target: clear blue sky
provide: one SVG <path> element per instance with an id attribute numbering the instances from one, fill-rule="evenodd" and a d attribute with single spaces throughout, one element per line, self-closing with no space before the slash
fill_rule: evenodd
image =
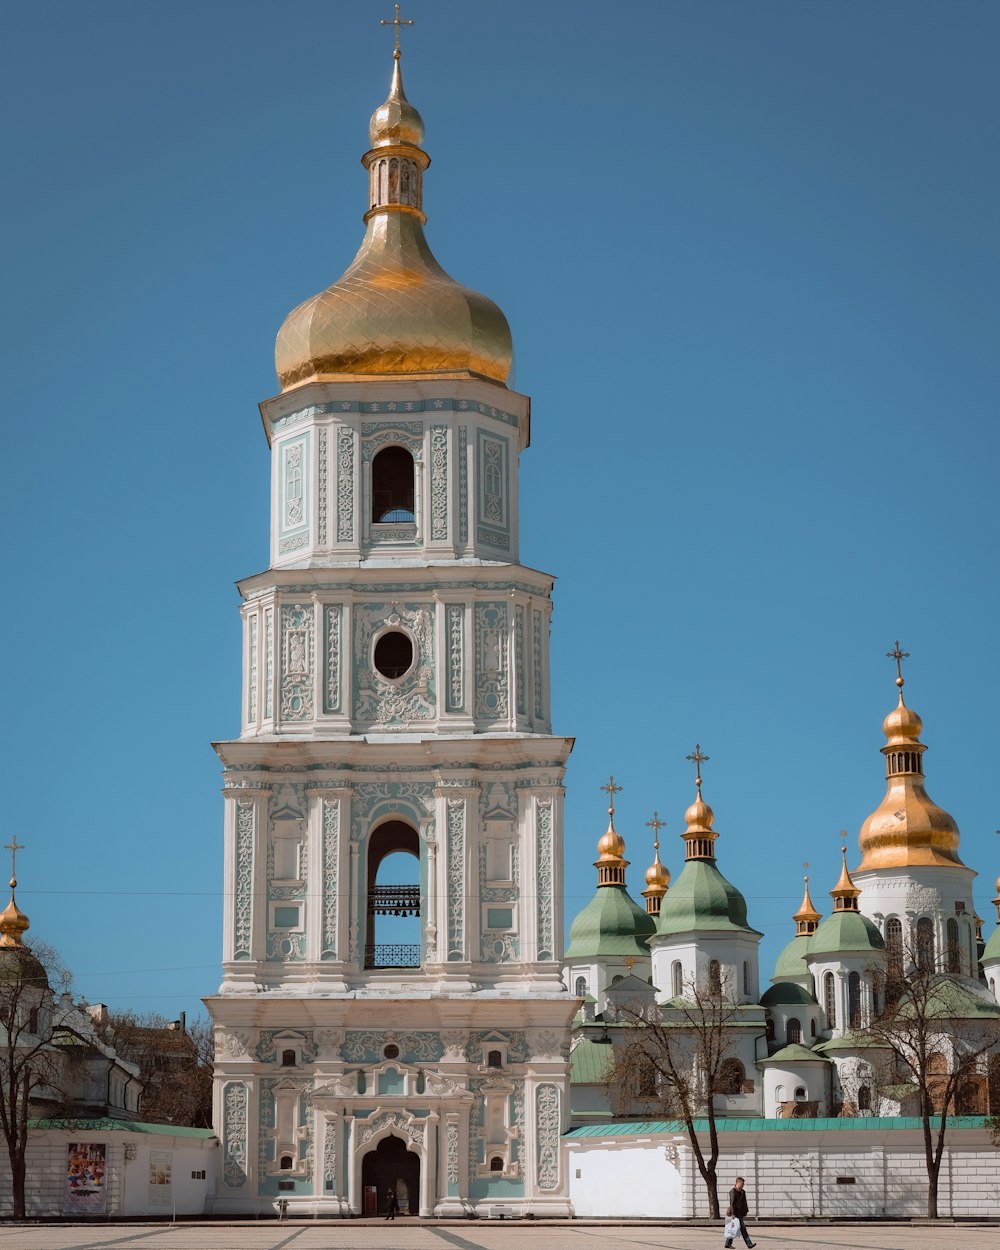
<path id="1" fill-rule="evenodd" d="M 665 820 L 663 859 L 676 875 L 695 741 L 709 754 L 704 793 L 717 812 L 719 867 L 746 892 L 767 979 L 800 897 L 803 859 L 824 914 L 838 870 L 838 830 L 856 831 L 883 793 L 880 720 L 894 702 L 892 640 L 909 649 L 907 696 L 924 717 L 929 793 L 960 821 L 963 858 L 980 872 L 975 904 L 992 928 L 997 839 L 998 680 L 998 93 L 999 6 L 991 0 L 580 2 L 413 0 L 406 54 L 406 89 L 427 122 L 429 240 L 447 270 L 500 302 L 515 332 L 519 388 L 533 396 L 533 444 L 522 460 L 522 560 L 557 575 L 553 688 L 556 731 L 576 736 L 567 799 L 567 921 L 594 891 L 593 849 L 606 821 L 599 785 L 614 771 L 635 896 L 652 853 L 645 824 L 655 807 Z M 341 274 L 361 240 L 367 117 L 386 95 L 392 38 L 376 24 L 392 5 L 328 0 L 34 3 L 5 6 L 2 92 L 5 609 L 2 616 L 4 834 L 23 841 L 18 898 L 36 934 L 60 947 L 87 998 L 173 1015 L 218 988 L 221 949 L 222 807 L 213 741 L 238 734 L 240 637 L 235 580 L 266 565 L 268 461 L 256 403 L 275 392 L 272 340 L 287 311 Z"/>

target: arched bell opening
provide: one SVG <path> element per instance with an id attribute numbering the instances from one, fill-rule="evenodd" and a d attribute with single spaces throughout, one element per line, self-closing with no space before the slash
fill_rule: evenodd
<path id="1" fill-rule="evenodd" d="M 419 967 L 421 963 L 421 914 L 420 851 L 418 833 L 402 820 L 389 820 L 375 829 L 369 839 L 367 861 L 368 892 L 366 914 L 365 964 L 366 969 Z"/>
<path id="2" fill-rule="evenodd" d="M 382 1139 L 374 1149 L 365 1154 L 362 1163 L 363 1210 L 366 1215 L 374 1209 L 382 1217 L 388 1212 L 390 1190 L 395 1193 L 399 1213 L 403 1215 L 419 1215 L 420 1156 L 407 1148 L 405 1141 L 391 1134 Z"/>
<path id="3" fill-rule="evenodd" d="M 412 455 L 401 446 L 389 446 L 379 451 L 372 461 L 371 480 L 372 523 L 377 524 L 411 524 L 415 521 L 414 502 L 414 461 Z"/>

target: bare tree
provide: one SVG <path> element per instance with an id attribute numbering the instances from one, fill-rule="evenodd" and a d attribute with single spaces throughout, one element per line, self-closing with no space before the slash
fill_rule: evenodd
<path id="1" fill-rule="evenodd" d="M 922 1127 L 928 1185 L 927 1216 L 937 1218 L 939 1174 L 950 1116 L 982 1107 L 989 1056 L 1000 1044 L 1000 1008 L 975 982 L 939 972 L 926 952 L 918 951 L 907 960 L 906 975 L 902 976 L 902 963 L 890 968 L 883 1009 L 875 1014 L 860 1036 L 891 1057 L 896 1083 L 912 1087 Z"/>
<path id="2" fill-rule="evenodd" d="M 711 1218 L 720 1218 L 717 1169 L 720 1150 L 714 1100 L 718 1093 L 739 1091 L 730 1090 L 741 1014 L 740 1005 L 718 985 L 687 985 L 683 999 L 673 998 L 668 1004 L 618 1008 L 618 1019 L 625 1024 L 623 1042 L 614 1041 L 613 1057 L 605 1083 L 613 1113 L 626 1114 L 637 1107 L 683 1123 L 707 1194 Z M 707 1144 L 702 1141 L 696 1121 L 706 1120 Z"/>
<path id="3" fill-rule="evenodd" d="M 142 1119 L 147 1122 L 211 1128 L 214 1039 L 210 1022 L 202 1016 L 188 1023 L 183 1016 L 175 1022 L 155 1013 L 142 1015 L 128 1011 L 100 1013 L 95 1022 L 98 1035 L 122 1057 L 138 1065 L 143 1086 Z"/>
<path id="4" fill-rule="evenodd" d="M 56 1041 L 66 1034 L 74 1010 L 67 991 L 70 979 L 53 950 L 38 942 L 30 946 L 17 940 L 0 949 L 0 1119 L 7 1148 L 12 1178 L 12 1214 L 15 1219 L 25 1218 L 26 1158 L 31 1114 L 41 1105 L 58 1108 L 63 1102 L 62 1077 L 65 1069 Z M 52 990 L 53 983 L 64 991 L 58 997 Z"/>

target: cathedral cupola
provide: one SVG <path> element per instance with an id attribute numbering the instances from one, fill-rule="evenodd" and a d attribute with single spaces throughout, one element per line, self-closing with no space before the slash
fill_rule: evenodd
<path id="1" fill-rule="evenodd" d="M 360 158 L 370 178 L 365 238 L 352 264 L 339 280 L 292 311 L 278 333 L 275 354 L 276 369 L 283 391 L 314 381 L 396 376 L 478 378 L 506 386 L 513 364 L 512 338 L 505 316 L 493 301 L 453 280 L 437 263 L 424 237 L 423 176 L 431 161 L 423 147 L 424 121 L 404 93 L 397 24 L 397 42 L 388 97 L 372 116 L 369 129 L 370 149 Z"/>
<path id="2" fill-rule="evenodd" d="M 696 779 L 697 797 L 685 812 L 686 827 L 682 837 L 685 843 L 685 860 L 715 860 L 714 843 L 718 836 L 717 832 L 713 830 L 714 813 L 710 806 L 703 800 L 700 764 L 709 758 L 701 753 L 700 744 L 696 744 L 695 752 L 686 758 L 696 763 Z"/>
<path id="3" fill-rule="evenodd" d="M 793 982 L 811 985 L 812 978 L 805 960 L 809 947 L 809 943 L 818 926 L 821 916 L 813 904 L 809 892 L 809 878 L 807 874 L 804 879 L 804 892 L 802 902 L 793 917 L 796 927 L 795 935 L 782 951 L 777 960 L 772 978 L 774 982 Z"/>
<path id="4" fill-rule="evenodd" d="M 41 989 L 48 989 L 48 977 L 43 965 L 24 943 L 23 936 L 30 926 L 28 916 L 16 905 L 15 894 L 17 883 L 15 872 L 17 850 L 22 849 L 15 836 L 7 847 L 12 852 L 12 871 L 9 883 L 11 897 L 7 906 L 0 915 L 0 984 L 9 983 Z"/>
<path id="5" fill-rule="evenodd" d="M 897 664 L 898 705 L 884 718 L 883 729 L 887 741 L 881 750 L 886 759 L 887 789 L 881 804 L 862 825 L 859 836 L 861 859 L 858 871 L 875 869 L 962 865 L 958 853 L 959 831 L 954 819 L 930 799 L 925 790 L 922 760 L 926 747 L 920 740 L 923 720 L 904 702 L 901 663 L 909 654 L 901 651 L 897 642 L 893 651 L 887 653 Z"/>
<path id="6" fill-rule="evenodd" d="M 815 931 L 821 915 L 816 909 L 809 895 L 809 878 L 807 874 L 804 878 L 804 892 L 803 899 L 798 910 L 793 917 L 796 924 L 796 937 L 810 937 Z"/>
<path id="7" fill-rule="evenodd" d="M 614 795 L 622 789 L 615 784 L 613 774 L 603 788 L 609 795 L 609 819 L 608 828 L 597 844 L 598 858 L 593 862 L 598 871 L 598 886 L 625 886 L 625 870 L 630 862 L 624 858 L 625 843 L 614 827 Z"/>
<path id="8" fill-rule="evenodd" d="M 646 912 L 654 917 L 659 915 L 663 897 L 667 892 L 670 882 L 670 871 L 660 862 L 658 833 L 665 823 L 659 820 L 658 813 L 654 811 L 653 817 L 646 825 L 654 830 L 654 862 L 645 872 L 646 888 L 641 892 L 646 901 Z"/>

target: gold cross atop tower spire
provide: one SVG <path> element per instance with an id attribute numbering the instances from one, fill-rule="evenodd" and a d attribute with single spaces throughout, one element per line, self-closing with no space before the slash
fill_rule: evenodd
<path id="1" fill-rule="evenodd" d="M 9 849 L 12 853 L 12 863 L 11 880 L 10 884 L 12 889 L 16 887 L 16 855 L 17 851 L 24 848 L 24 844 L 19 844 L 15 835 L 13 835 L 11 843 L 5 844 L 4 849 Z"/>
<path id="2" fill-rule="evenodd" d="M 897 675 L 896 684 L 901 689 L 905 683 L 901 670 L 901 661 L 910 657 L 910 653 L 901 650 L 899 640 L 896 639 L 893 650 L 886 652 L 887 658 L 894 659 L 897 666 Z"/>
<path id="3" fill-rule="evenodd" d="M 599 788 L 608 794 L 609 798 L 609 815 L 613 815 L 614 811 L 614 798 L 615 794 L 621 792 L 623 788 L 615 783 L 614 775 L 610 775 L 609 782 Z"/>
<path id="4" fill-rule="evenodd" d="M 405 20 L 400 18 L 400 3 L 394 4 L 395 15 L 394 19 L 380 19 L 380 24 L 384 26 L 394 26 L 394 32 L 395 41 L 394 52 L 394 59 L 399 59 L 401 55 L 400 38 L 400 31 L 403 26 L 411 26 L 415 24 L 415 20 L 411 19 Z"/>
<path id="5" fill-rule="evenodd" d="M 696 783 L 699 795 L 701 794 L 702 780 L 700 766 L 702 762 L 707 762 L 710 757 L 701 753 L 700 744 L 696 743 L 695 751 L 687 756 L 686 759 L 696 764 Z"/>
<path id="6" fill-rule="evenodd" d="M 659 829 L 665 827 L 667 822 L 661 821 L 658 816 L 658 812 L 654 810 L 652 819 L 646 822 L 646 826 L 654 830 L 654 849 L 659 850 L 659 845 L 658 837 Z"/>

